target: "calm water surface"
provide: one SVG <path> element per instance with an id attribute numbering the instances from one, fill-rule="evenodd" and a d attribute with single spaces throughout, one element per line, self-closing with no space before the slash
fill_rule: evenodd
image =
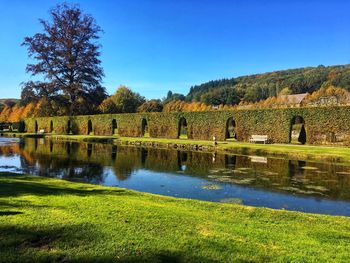
<path id="1" fill-rule="evenodd" d="M 117 146 L 106 144 L 94 144 L 58 141 L 43 139 L 30 139 L 0 138 L 0 171 L 5 171 L 60 178 L 68 180 L 126 188 L 163 195 L 204 200 L 217 202 L 240 203 L 246 205 L 326 214 L 350 216 L 350 166 L 342 165 L 335 163 L 322 163 L 273 158 L 178 151 L 174 150 Z"/>

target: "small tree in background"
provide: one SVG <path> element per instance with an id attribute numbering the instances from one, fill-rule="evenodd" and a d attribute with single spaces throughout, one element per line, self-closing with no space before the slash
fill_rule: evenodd
<path id="1" fill-rule="evenodd" d="M 163 106 L 161 102 L 161 100 L 157 99 L 153 99 L 145 102 L 140 106 L 138 107 L 137 111 L 140 112 L 162 112 L 163 108 Z"/>
<path id="2" fill-rule="evenodd" d="M 145 98 L 143 97 L 138 93 L 132 91 L 132 90 L 125 86 L 120 86 L 115 93 L 111 96 L 105 99 L 99 106 L 99 110 L 103 113 L 133 113 L 137 112 L 138 107 L 139 107 L 145 102 Z"/>
<path id="3" fill-rule="evenodd" d="M 107 97 L 99 106 L 99 111 L 102 113 L 109 114 L 114 113 L 118 113 L 118 110 L 116 106 L 111 97 Z"/>
<path id="4" fill-rule="evenodd" d="M 137 108 L 145 102 L 145 99 L 138 93 L 133 92 L 132 90 L 124 86 L 120 86 L 117 90 L 115 94 L 111 96 L 111 98 L 115 104 L 119 113 L 133 113 L 137 111 Z"/>

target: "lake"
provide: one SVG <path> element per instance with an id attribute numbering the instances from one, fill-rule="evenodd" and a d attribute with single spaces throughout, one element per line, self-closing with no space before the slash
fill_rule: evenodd
<path id="1" fill-rule="evenodd" d="M 216 202 L 235 203 L 251 206 L 335 215 L 350 216 L 350 165 L 322 162 L 314 162 L 302 160 L 291 160 L 280 158 L 271 158 L 263 156 L 250 156 L 221 154 L 138 147 L 96 143 L 84 143 L 61 141 L 49 139 L 36 139 L 0 138 L 0 171 L 5 172 L 23 173 L 102 185 L 125 188 L 167 196 L 196 199 Z"/>

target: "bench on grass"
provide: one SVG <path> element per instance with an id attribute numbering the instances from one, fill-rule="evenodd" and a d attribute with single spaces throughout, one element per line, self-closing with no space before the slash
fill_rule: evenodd
<path id="1" fill-rule="evenodd" d="M 42 129 L 38 131 L 38 134 L 44 134 L 46 132 L 44 131 L 46 130 Z"/>
<path id="2" fill-rule="evenodd" d="M 265 144 L 269 142 L 268 137 L 268 135 L 251 135 L 251 139 L 250 137 L 249 142 L 254 143 L 261 142 Z"/>

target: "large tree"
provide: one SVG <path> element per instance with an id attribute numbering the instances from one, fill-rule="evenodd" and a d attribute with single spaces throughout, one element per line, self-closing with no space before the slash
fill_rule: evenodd
<path id="1" fill-rule="evenodd" d="M 101 103 L 105 96 L 105 89 L 101 87 L 101 82 L 104 75 L 103 70 L 100 65 L 100 46 L 97 42 L 101 29 L 96 23 L 93 17 L 83 13 L 77 5 L 62 4 L 57 6 L 50 11 L 51 21 L 39 20 L 43 28 L 43 33 L 38 33 L 31 37 L 26 37 L 23 43 L 28 49 L 29 57 L 33 58 L 35 63 L 27 65 L 26 71 L 34 76 L 41 76 L 40 81 L 30 81 L 24 84 L 22 97 L 35 97 L 39 99 L 43 97 L 53 99 L 64 97 L 68 101 L 70 114 L 86 113 L 86 109 L 82 111 L 80 106 L 82 101 L 93 108 Z"/>

